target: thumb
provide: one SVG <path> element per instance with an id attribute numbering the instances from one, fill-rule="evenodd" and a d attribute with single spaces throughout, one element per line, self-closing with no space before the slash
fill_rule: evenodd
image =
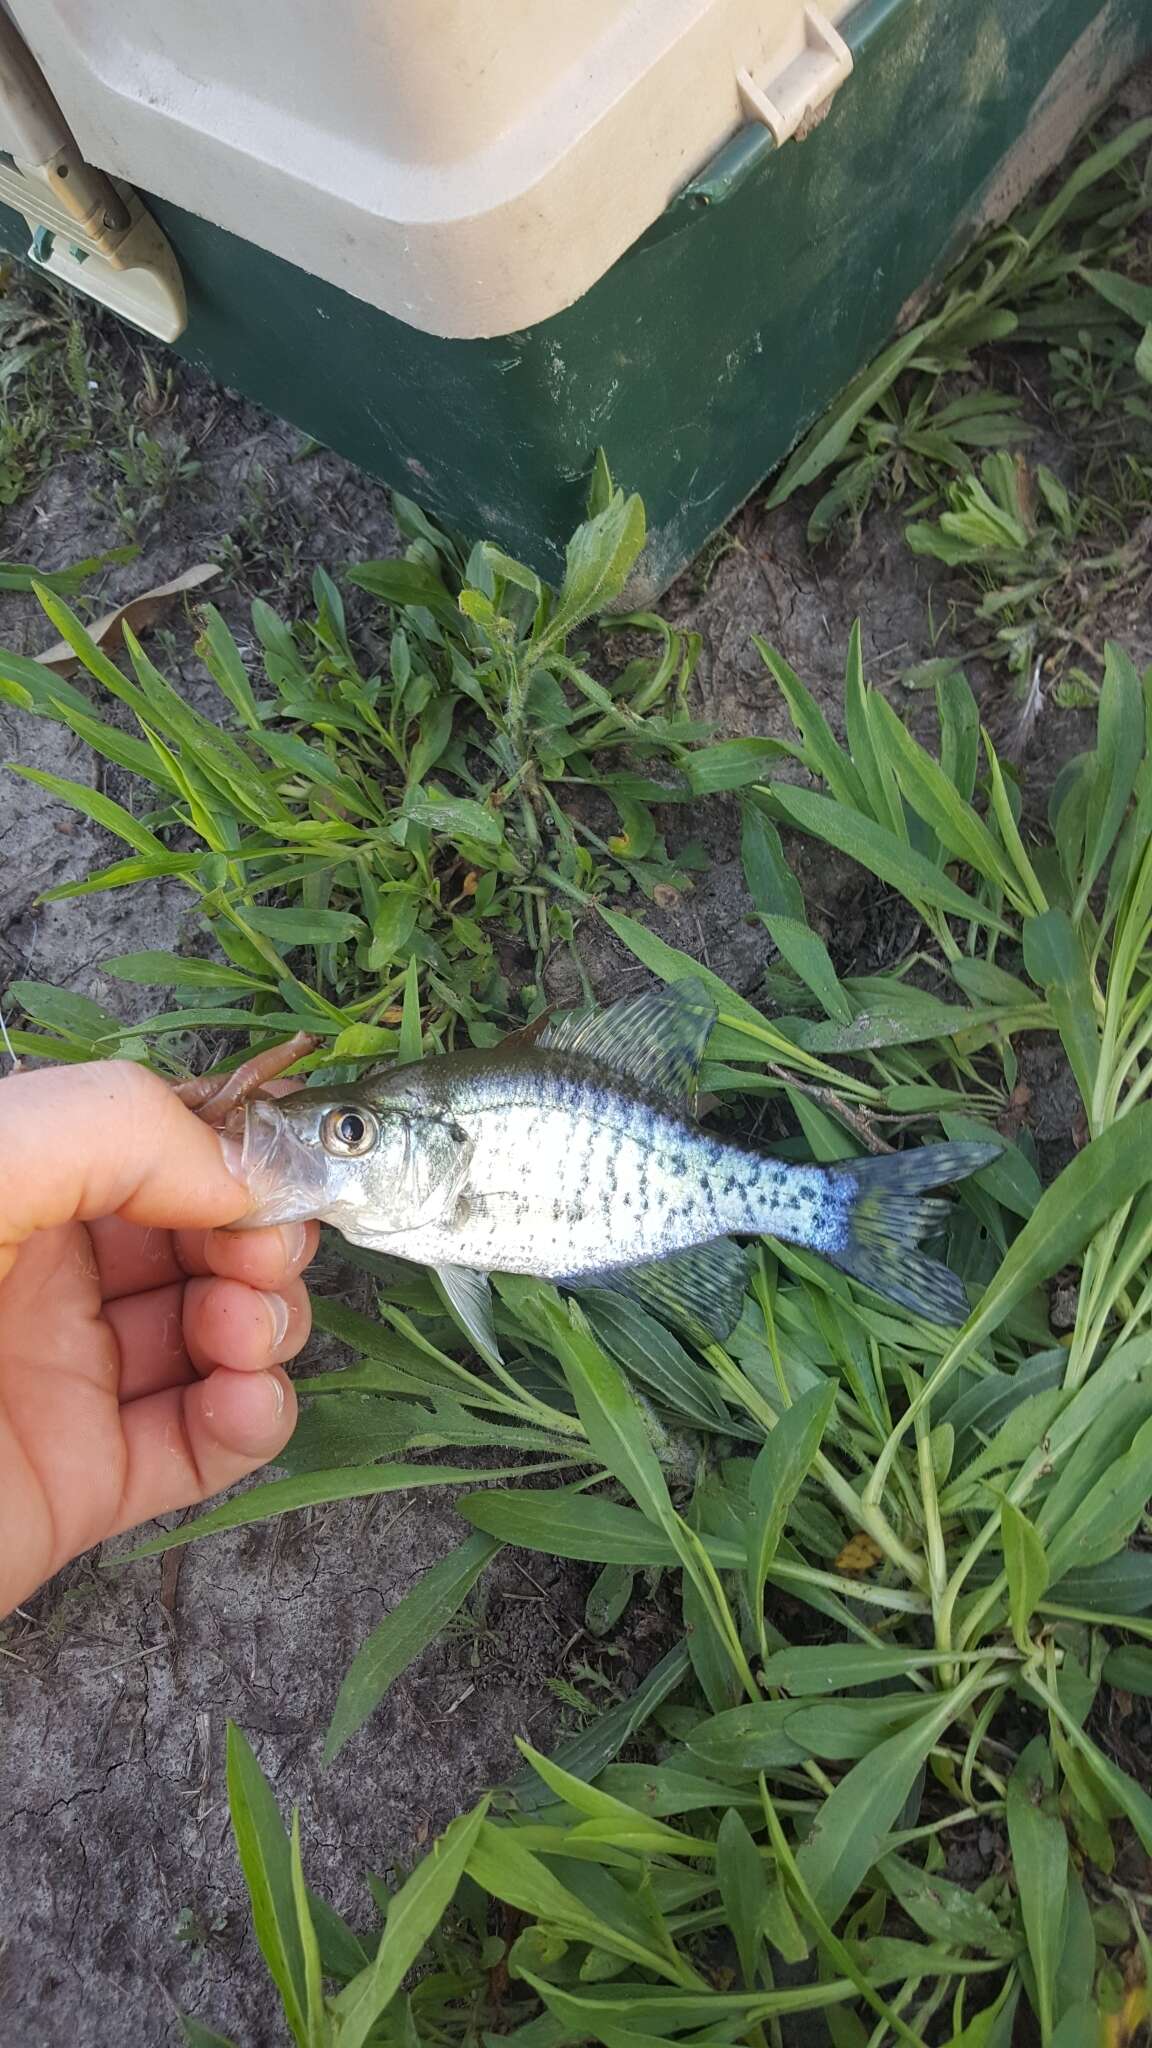
<path id="1" fill-rule="evenodd" d="M 250 1202 L 245 1188 L 227 1169 L 219 1136 L 179 1102 L 169 1085 L 130 1061 L 107 1061 L 12 1076 L 0 1082 L 0 1278 L 7 1269 L 16 1247 L 36 1230 L 116 1214 L 136 1223 L 164 1228 L 213 1228 L 238 1220 Z"/>

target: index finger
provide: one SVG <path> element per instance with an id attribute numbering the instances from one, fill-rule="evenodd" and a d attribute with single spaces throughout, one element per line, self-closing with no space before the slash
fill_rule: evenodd
<path id="1" fill-rule="evenodd" d="M 246 1189 L 228 1170 L 219 1136 L 186 1108 L 162 1080 L 129 1061 L 110 1061 L 10 1076 L 0 1082 L 0 1158 L 4 1163 L 0 1200 L 0 1279 L 11 1265 L 17 1247 L 36 1230 L 112 1215 L 159 1228 L 214 1228 L 236 1221 L 250 1204 Z"/>

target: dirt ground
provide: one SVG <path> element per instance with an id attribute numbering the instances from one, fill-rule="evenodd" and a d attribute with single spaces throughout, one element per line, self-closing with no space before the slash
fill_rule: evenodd
<path id="1" fill-rule="evenodd" d="M 514 1768 L 513 1734 L 551 1735 L 564 1713 L 550 1684 L 588 1653 L 624 1691 L 653 1655 L 641 1614 L 607 1660 L 582 1632 L 587 1573 L 505 1555 L 472 1622 L 422 1657 L 328 1773 L 319 1769 L 320 1740 L 343 1672 L 367 1630 L 459 1536 L 446 1501 L 415 1495 L 325 1509 L 192 1547 L 177 1572 L 155 1560 L 110 1570 L 85 1558 L 43 1591 L 0 1637 L 5 1747 L 0 1773 L 0 1894 L 6 1944 L 0 1983 L 0 2037 L 14 2048 L 167 2048 L 179 2040 L 178 2008 L 252 2048 L 282 2043 L 283 2025 L 249 1927 L 226 1815 L 223 1762 L 227 1719 L 245 1728 L 286 1807 L 302 1806 L 309 1881 L 355 1921 L 368 1918 L 359 1872 L 388 1873 L 478 1791 Z M 384 489 L 243 401 L 178 368 L 165 359 L 94 316 L 87 325 L 94 402 L 109 379 L 153 437 L 199 469 L 178 479 L 140 527 L 140 558 L 106 578 L 109 602 L 166 581 L 200 560 L 220 559 L 223 573 L 211 591 L 245 648 L 253 645 L 246 607 L 259 594 L 287 615 L 306 605 L 309 571 L 399 551 Z M 860 615 L 868 674 L 887 686 L 917 661 L 958 650 L 947 623 L 948 580 L 908 552 L 895 517 L 873 518 L 859 546 L 812 557 L 796 508 L 765 518 L 755 501 L 734 524 L 730 550 L 684 576 L 665 602 L 670 616 L 704 635 L 696 708 L 725 734 L 786 732 L 788 718 L 749 639 L 754 630 L 775 641 L 836 722 L 847 633 Z M 172 884 L 40 907 L 39 892 L 113 857 L 106 836 L 28 783 L 6 777 L 0 811 L 0 981 L 29 976 L 90 995 L 126 1016 L 151 998 L 101 974 L 100 960 L 126 950 L 178 947 L 193 927 L 188 898 Z M 55 458 L 47 474 L 6 513 L 0 553 L 51 568 L 124 543 L 113 472 L 98 439 Z M 765 932 L 747 916 L 735 806 L 716 799 L 689 827 L 707 841 L 713 865 L 677 913 L 652 913 L 653 926 L 749 992 L 769 964 Z M 798 848 L 805 884 L 844 957 L 876 960 L 883 951 L 884 907 L 845 869 L 814 865 Z M 64 729 L 0 711 L 2 756 L 91 782 L 93 759 Z M 1029 788 L 1041 791 L 1087 732 L 1083 714 L 1047 710 L 1033 738 Z M 0 639 L 30 653 L 50 638 L 28 599 L 0 599 Z M 201 688 L 189 627 L 178 619 L 150 643 L 155 660 Z M 639 971 L 599 933 L 584 935 L 593 984 L 617 990 Z M 969 666 L 994 732 L 1007 734 L 1018 713 L 1002 682 Z M 1139 662 L 1152 658 L 1148 620 L 1119 615 L 1111 629 Z M 917 722 L 922 702 L 896 696 Z M 668 819 L 672 840 L 690 821 Z"/>

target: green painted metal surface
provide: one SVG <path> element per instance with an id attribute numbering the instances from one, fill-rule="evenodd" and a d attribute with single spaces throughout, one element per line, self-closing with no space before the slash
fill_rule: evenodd
<path id="1" fill-rule="evenodd" d="M 1002 161 L 1030 128 L 1040 140 L 1060 94 L 1074 90 L 1083 119 L 1152 43 L 1152 0 L 863 0 L 843 26 L 856 68 L 815 130 L 776 152 L 763 129 L 744 129 L 610 272 L 573 307 L 528 331 L 485 341 L 446 341 L 420 333 L 166 202 L 150 201 L 184 265 L 191 318 L 179 352 L 415 498 L 458 530 L 491 537 L 551 575 L 581 511 L 594 451 L 602 444 L 618 481 L 644 494 L 651 535 L 638 597 L 655 595 L 741 503 L 852 375 L 885 343 L 906 300 L 958 253 Z"/>

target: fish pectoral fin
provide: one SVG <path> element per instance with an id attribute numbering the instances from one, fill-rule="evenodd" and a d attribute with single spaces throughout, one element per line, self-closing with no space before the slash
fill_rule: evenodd
<path id="1" fill-rule="evenodd" d="M 747 1279 L 748 1255 L 727 1237 L 717 1242 L 600 1276 L 584 1285 L 628 1295 L 663 1319 L 680 1324 L 692 1336 L 703 1333 L 706 1341 L 724 1341 L 741 1318 Z"/>
<path id="2" fill-rule="evenodd" d="M 681 1099 L 694 1097 L 706 1044 L 717 1018 L 717 1003 L 700 981 L 686 980 L 615 1003 L 603 1010 L 571 1012 L 548 1023 L 535 1041 L 539 1047 L 576 1053 L 640 1083 L 646 1093 Z"/>
<path id="3" fill-rule="evenodd" d="M 491 1290 L 487 1277 L 483 1272 L 452 1265 L 442 1265 L 433 1269 L 435 1280 L 453 1316 L 486 1362 L 498 1365 L 502 1363 L 495 1327 Z"/>

